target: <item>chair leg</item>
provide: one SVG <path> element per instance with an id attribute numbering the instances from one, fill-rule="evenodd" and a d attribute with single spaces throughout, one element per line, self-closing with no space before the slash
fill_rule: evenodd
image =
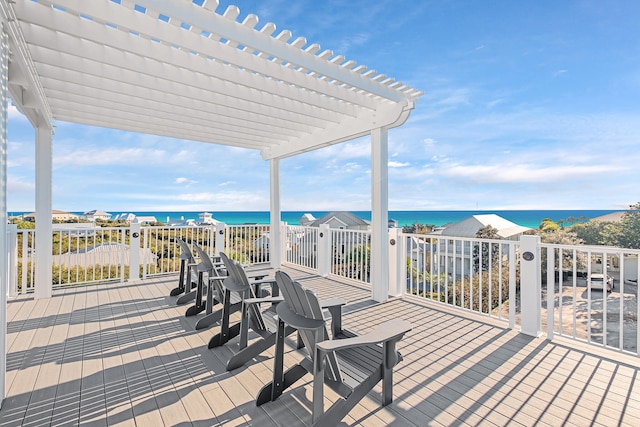
<path id="1" fill-rule="evenodd" d="M 198 320 L 195 326 L 195 329 L 198 330 L 206 328 L 219 321 L 222 319 L 222 310 L 220 309 L 205 316 Z"/>
<path id="2" fill-rule="evenodd" d="M 364 382 L 360 383 L 346 399 L 338 399 L 326 412 L 317 414 L 314 411 L 313 420 L 313 426 L 335 426 L 359 403 L 362 398 L 368 394 L 382 378 L 382 365 L 377 370 L 372 373 Z M 314 400 L 315 398 L 315 388 L 316 386 L 314 377 Z M 315 400 L 314 402 L 314 409 L 315 411 Z"/>
<path id="3" fill-rule="evenodd" d="M 210 340 L 208 344 L 209 349 L 224 345 L 231 339 L 235 337 L 239 334 L 240 330 L 240 324 L 236 323 L 227 329 L 226 333 L 219 333 L 213 336 Z"/>
<path id="4" fill-rule="evenodd" d="M 185 270 L 186 260 L 182 259 L 180 263 L 179 278 L 179 282 L 178 287 L 173 289 L 170 293 L 170 296 L 176 296 L 184 292 L 185 290 Z"/>
<path id="5" fill-rule="evenodd" d="M 181 305 L 189 302 L 195 299 L 196 295 L 195 289 L 182 295 L 177 299 L 176 303 L 177 305 Z"/>

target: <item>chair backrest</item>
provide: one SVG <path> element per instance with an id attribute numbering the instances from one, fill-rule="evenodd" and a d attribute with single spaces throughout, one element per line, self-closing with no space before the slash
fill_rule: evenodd
<path id="1" fill-rule="evenodd" d="M 178 237 L 176 239 L 180 246 L 181 250 L 181 252 L 180 259 L 184 259 L 191 263 L 195 262 L 195 259 L 189 246 L 184 240 Z"/>
<path id="2" fill-rule="evenodd" d="M 238 262 L 228 257 L 224 252 L 220 252 L 220 256 L 227 270 L 228 275 L 232 280 L 228 284 L 225 279 L 224 286 L 228 289 L 236 293 L 242 298 L 255 298 L 256 295 L 251 285 L 244 269 Z M 267 330 L 266 326 L 258 305 L 252 304 L 249 308 L 250 319 L 253 327 L 258 330 Z"/>
<path id="3" fill-rule="evenodd" d="M 320 303 L 315 292 L 304 288 L 300 283 L 295 281 L 286 273 L 278 270 L 275 275 L 277 283 L 285 301 L 290 306 L 288 307 L 298 315 L 309 319 L 320 320 L 325 320 Z M 326 326 L 320 336 L 316 336 L 312 331 L 304 330 L 298 330 L 305 346 L 309 352 L 310 358 L 314 358 L 316 342 L 317 343 L 328 339 L 329 335 Z M 338 361 L 334 353 L 327 354 L 325 373 L 328 378 L 342 382 L 342 378 L 339 367 Z"/>
<path id="4" fill-rule="evenodd" d="M 194 247 L 196 248 L 200 262 L 198 265 L 198 271 L 207 272 L 211 278 L 211 276 L 213 273 L 214 267 L 213 263 L 209 255 L 198 245 L 194 243 Z"/>

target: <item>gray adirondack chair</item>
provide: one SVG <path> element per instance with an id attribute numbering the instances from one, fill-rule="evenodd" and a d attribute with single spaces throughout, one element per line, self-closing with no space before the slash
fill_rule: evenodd
<path id="1" fill-rule="evenodd" d="M 194 289 L 197 285 L 198 276 L 195 270 L 197 264 L 191 250 L 190 246 L 182 238 L 175 238 L 181 248 L 180 263 L 179 282 L 178 287 L 172 290 L 170 296 L 176 296 L 180 295 L 176 302 L 179 305 L 184 304 L 193 300 L 196 298 L 196 290 Z"/>
<path id="2" fill-rule="evenodd" d="M 278 295 L 277 285 L 274 279 L 250 281 L 247 273 L 241 265 L 224 254 L 220 254 L 230 279 L 225 279 L 222 284 L 224 293 L 221 325 L 220 332 L 211 338 L 208 345 L 210 349 L 227 344 L 231 339 L 239 335 L 238 351 L 228 360 L 226 368 L 230 371 L 241 366 L 275 344 L 276 335 L 275 306 L 284 299 Z M 241 319 L 239 323 L 231 324 L 230 315 L 239 303 L 241 307 Z M 250 344 L 248 343 L 249 328 L 260 337 Z M 270 296 L 264 296 L 261 287 L 265 285 L 270 285 L 271 292 Z M 283 333 L 289 334 L 294 330 L 289 327 Z M 265 303 L 269 307 L 262 312 L 262 307 Z M 267 273 L 253 273 L 260 277 Z"/>
<path id="3" fill-rule="evenodd" d="M 227 275 L 223 265 L 214 262 L 208 254 L 199 246 L 194 244 L 196 251 L 201 262 L 198 266 L 199 282 L 205 290 L 206 300 L 201 303 L 205 305 L 205 315 L 196 321 L 195 329 L 198 330 L 208 327 L 222 319 L 222 304 L 224 292 L 223 289 L 223 280 L 231 280 Z M 241 305 L 237 304 L 233 308 L 233 312 L 238 311 Z M 214 311 L 215 305 L 220 305 L 219 309 Z M 207 273 L 207 280 L 205 281 L 203 275 Z"/>
<path id="4" fill-rule="evenodd" d="M 332 339 L 328 339 L 329 335 L 322 312 L 322 306 L 314 292 L 303 287 L 284 272 L 278 271 L 276 275 L 276 280 L 285 300 L 276 307 L 279 323 L 274 362 L 273 381 L 262 388 L 256 400 L 257 405 L 276 400 L 282 393 L 286 389 L 307 373 L 313 374 L 313 400 L 312 421 L 314 426 L 334 426 L 381 380 L 383 389 L 382 402 L 383 407 L 392 402 L 393 368 L 401 359 L 401 355 L 396 350 L 396 345 L 412 327 L 408 322 L 401 320 L 393 320 L 384 323 L 371 333 L 359 336 L 341 328 L 339 317 L 335 320 L 336 315 L 332 313 Z M 285 324 L 297 329 L 308 353 L 301 362 L 284 372 L 284 333 Z M 325 383 L 341 396 L 325 413 L 324 409 L 324 387 Z"/>

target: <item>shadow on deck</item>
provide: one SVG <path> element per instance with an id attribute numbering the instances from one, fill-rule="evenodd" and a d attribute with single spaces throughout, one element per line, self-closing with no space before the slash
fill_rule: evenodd
<path id="1" fill-rule="evenodd" d="M 175 306 L 175 298 L 167 296 L 177 281 L 175 275 L 142 281 L 72 288 L 56 292 L 52 298 L 40 301 L 23 295 L 8 302 L 7 377 L 7 397 L 0 412 L 0 425 L 169 425 L 173 426 L 250 425 L 301 425 L 310 423 L 311 376 L 277 400 L 256 408 L 254 400 L 260 387 L 271 379 L 272 351 L 268 350 L 245 367 L 227 373 L 224 367 L 231 350 L 224 347 L 208 351 L 207 343 L 217 327 L 195 332 L 196 317 L 184 318 L 185 306 Z M 343 421 L 343 425 L 452 426 L 481 425 L 636 425 L 640 415 L 640 359 L 567 340 L 552 341 L 524 336 L 491 319 L 410 297 L 375 304 L 366 287 L 315 276 L 288 268 L 288 272 L 306 286 L 317 290 L 322 298 L 341 297 L 347 300 L 343 323 L 363 333 L 392 318 L 409 320 L 414 328 L 398 346 L 405 359 L 395 369 L 394 402 L 383 409 L 379 406 L 381 389 L 378 385 Z M 292 354 L 285 358 L 288 367 L 300 357 Z M 337 398 L 327 391 L 328 400 Z M 292 345 L 286 351 L 294 353 Z"/>

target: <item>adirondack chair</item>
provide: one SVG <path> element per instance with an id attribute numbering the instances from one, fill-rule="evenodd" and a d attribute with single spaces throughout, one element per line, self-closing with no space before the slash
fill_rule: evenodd
<path id="1" fill-rule="evenodd" d="M 197 276 L 197 283 L 195 291 L 195 303 L 185 311 L 185 316 L 187 317 L 196 315 L 207 309 L 207 302 L 204 298 L 206 293 L 208 299 L 214 297 L 213 292 L 207 292 L 208 286 L 216 268 L 213 262 L 206 252 L 196 244 L 194 242 L 194 246 L 198 254 L 198 262 L 195 268 Z M 213 304 L 220 301 L 216 299 L 210 303 Z M 205 273 L 207 276 L 207 280 L 205 280 Z"/>
<path id="2" fill-rule="evenodd" d="M 176 304 L 181 305 L 193 300 L 196 296 L 196 293 L 194 289 L 197 285 L 198 277 L 195 268 L 197 264 L 191 250 L 190 246 L 181 238 L 176 238 L 177 243 L 178 242 L 181 249 L 180 261 L 179 282 L 178 287 L 173 289 L 170 294 L 172 296 L 176 296 L 183 294 L 177 299 Z"/>
<path id="3" fill-rule="evenodd" d="M 250 281 L 247 273 L 240 264 L 229 258 L 225 253 L 219 253 L 230 279 L 224 279 L 223 284 L 224 291 L 223 302 L 223 311 L 220 332 L 212 337 L 208 344 L 208 348 L 215 348 L 226 344 L 233 338 L 239 335 L 239 350 L 229 360 L 226 367 L 229 371 L 240 367 L 270 347 L 274 345 L 276 336 L 275 306 L 284 299 L 278 295 L 278 289 L 274 279 Z M 234 298 L 239 298 L 241 302 L 241 322 L 231 325 L 230 316 L 233 309 Z M 259 337 L 249 345 L 248 341 L 250 327 Z M 271 285 L 271 296 L 264 296 L 261 288 L 265 285 Z M 294 330 L 288 326 L 283 333 L 289 334 Z M 260 311 L 263 304 L 267 304 L 268 308 L 264 311 Z"/>
<path id="4" fill-rule="evenodd" d="M 359 336 L 349 331 L 343 330 L 339 324 L 331 326 L 333 339 L 328 339 L 329 335 L 322 312 L 322 308 L 315 293 L 302 287 L 299 283 L 293 281 L 286 273 L 279 271 L 276 275 L 276 280 L 285 300 L 276 307 L 279 321 L 274 362 L 273 381 L 262 388 L 256 400 L 257 405 L 277 399 L 284 391 L 307 373 L 313 374 L 313 398 L 312 421 L 314 426 L 334 426 L 381 380 L 383 389 L 382 403 L 383 407 L 392 402 L 393 368 L 401 359 L 401 355 L 396 350 L 396 345 L 412 327 L 408 322 L 401 320 L 393 320 L 384 323 L 371 333 Z M 308 353 L 301 362 L 284 372 L 284 333 L 285 324 L 297 329 Z M 324 384 L 332 388 L 341 397 L 325 413 L 324 408 Z"/>
<path id="5" fill-rule="evenodd" d="M 208 276 L 205 307 L 205 315 L 196 322 L 195 329 L 198 330 L 208 327 L 222 319 L 223 312 L 222 303 L 224 293 L 223 280 L 232 280 L 227 274 L 223 264 L 214 264 L 209 255 L 200 246 L 195 245 L 198 256 L 204 264 L 203 271 L 207 272 Z M 241 298 L 233 298 L 228 309 L 232 313 L 241 309 Z M 218 310 L 214 311 L 214 306 L 220 304 L 221 306 Z"/>

